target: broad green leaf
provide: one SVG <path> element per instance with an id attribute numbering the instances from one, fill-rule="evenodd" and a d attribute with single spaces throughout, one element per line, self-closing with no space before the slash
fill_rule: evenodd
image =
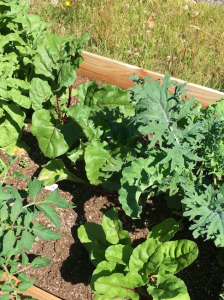
<path id="1" fill-rule="evenodd" d="M 60 229 L 60 219 L 54 208 L 53 209 L 50 205 L 46 204 L 41 204 L 43 205 L 36 205 L 37 208 L 44 213 L 45 216 L 49 218 L 49 219 L 56 227 L 56 228 Z"/>
<path id="2" fill-rule="evenodd" d="M 78 236 L 84 246 L 90 254 L 93 253 L 92 259 L 93 257 L 92 263 L 95 265 L 104 260 L 105 260 L 105 252 L 108 247 L 110 244 L 106 239 L 105 233 L 104 232 L 102 226 L 94 223 L 84 223 L 86 224 L 80 226 L 78 230 Z"/>
<path id="3" fill-rule="evenodd" d="M 178 224 L 174 219 L 170 218 L 163 221 L 163 222 L 153 227 L 151 231 L 148 236 L 148 238 L 152 238 L 157 239 L 162 243 L 164 243 L 170 240 L 178 230 L 179 229 L 179 225 Z"/>
<path id="4" fill-rule="evenodd" d="M 178 240 L 176 241 L 172 241 L 165 244 L 164 243 L 163 249 L 164 253 L 164 257 L 169 257 L 175 260 L 178 264 L 176 269 L 174 273 L 178 272 L 189 265 L 190 264 L 197 258 L 198 254 L 198 248 L 196 243 L 192 241 L 188 240 Z"/>
<path id="5" fill-rule="evenodd" d="M 35 111 L 32 117 L 32 124 L 31 131 L 38 141 L 39 146 L 44 155 L 50 158 L 54 158 L 63 154 L 67 152 L 70 147 L 77 140 L 79 133 L 79 127 L 74 121 L 70 122 L 60 125 L 55 124 L 52 119 L 51 112 L 43 109 L 38 109 L 40 110 Z"/>
<path id="6" fill-rule="evenodd" d="M 105 255 L 106 259 L 110 262 L 118 263 L 124 265 L 128 265 L 130 257 L 133 251 L 133 249 L 131 246 L 127 245 L 121 245 L 117 244 L 119 245 L 113 245 L 107 248 Z"/>
<path id="7" fill-rule="evenodd" d="M 95 138 L 97 138 L 102 134 L 99 128 L 95 128 L 95 124 L 94 123 L 90 118 L 91 114 L 91 109 L 87 106 L 79 103 L 75 105 L 68 109 L 68 116 L 69 116 L 79 125 L 82 130 L 88 141 L 90 141 Z"/>
<path id="8" fill-rule="evenodd" d="M 43 103 L 45 103 L 49 100 L 52 95 L 52 91 L 50 86 L 47 81 L 45 81 L 39 78 L 33 78 L 30 86 L 29 93 L 32 105 L 32 108 L 35 110 L 42 109 L 43 107 Z"/>
<path id="9" fill-rule="evenodd" d="M 85 168 L 87 175 L 88 178 L 91 184 L 97 185 L 101 183 L 102 181 L 99 177 L 104 177 L 104 173 L 100 170 L 104 165 L 107 159 L 108 160 L 109 159 L 111 155 L 108 144 L 107 142 L 103 142 L 101 143 L 100 141 L 92 140 L 90 145 L 86 148 L 84 156 L 85 160 Z"/>
<path id="10" fill-rule="evenodd" d="M 66 179 L 71 180 L 77 182 L 84 183 L 86 182 L 79 178 L 69 171 L 68 170 L 61 159 L 54 159 L 47 163 L 45 167 L 44 167 L 39 175 L 38 179 L 42 181 L 43 181 L 45 186 L 49 186 L 59 181 Z"/>
<path id="11" fill-rule="evenodd" d="M 7 147 L 11 145 L 16 143 L 20 138 L 22 133 L 22 129 L 24 125 L 25 114 L 24 113 L 19 107 L 18 105 L 14 104 L 13 104 L 6 105 L 2 105 L 3 110 L 4 108 L 5 114 L 4 119 L 3 119 L 1 124 L 0 125 L 0 148 Z"/>
<path id="12" fill-rule="evenodd" d="M 131 96 L 129 92 L 122 90 L 115 86 L 106 84 L 99 88 L 95 82 L 92 82 L 81 85 L 78 90 L 78 97 L 79 101 L 90 107 L 93 110 L 104 110 L 106 107 L 110 110 L 117 110 L 125 116 L 129 117 L 134 115 L 134 111 L 133 104 L 130 100 Z"/>
<path id="13" fill-rule="evenodd" d="M 14 102 L 20 106 L 24 108 L 29 109 L 31 105 L 31 103 L 30 98 L 23 95 L 22 94 L 20 91 L 14 88 L 12 88 L 8 93 L 9 98 Z"/>
<path id="14" fill-rule="evenodd" d="M 129 269 L 131 273 L 138 273 L 147 277 L 147 275 L 154 273 L 163 260 L 163 247 L 160 241 L 150 238 L 149 239 L 138 246 L 134 249 L 129 262 Z"/>
<path id="15" fill-rule="evenodd" d="M 35 269 L 42 268 L 48 266 L 51 261 L 51 259 L 50 258 L 42 257 L 36 257 L 32 262 L 30 266 L 31 268 Z"/>
<path id="16" fill-rule="evenodd" d="M 37 195 L 40 193 L 43 188 L 43 182 L 37 179 L 38 178 L 33 178 L 35 179 L 29 181 L 28 185 L 29 193 L 29 197 L 30 197 L 35 200 Z"/>
<path id="17" fill-rule="evenodd" d="M 106 212 L 103 217 L 102 224 L 103 229 L 105 233 L 107 241 L 111 243 L 112 244 L 116 244 L 120 243 L 124 245 L 131 245 L 131 239 L 129 234 L 127 231 L 123 230 L 121 221 L 119 219 L 117 210 L 113 207 Z"/>
<path id="18" fill-rule="evenodd" d="M 157 277 L 157 281 L 156 283 L 152 285 L 148 284 L 147 290 L 149 294 L 153 296 L 153 299 L 158 300 L 169 300 L 171 299 L 176 300 L 181 299 L 185 300 L 185 296 L 187 300 L 188 298 L 184 295 L 188 295 L 187 293 L 187 289 L 183 281 L 175 276 L 170 274 L 166 275 L 158 275 Z M 184 298 L 180 297 L 184 296 Z"/>
<path id="19" fill-rule="evenodd" d="M 29 279 L 24 273 L 20 273 L 18 276 L 18 279 L 21 281 L 18 285 L 18 289 L 22 292 L 26 291 L 28 289 L 34 284 L 35 280 L 36 279 Z"/>
<path id="20" fill-rule="evenodd" d="M 67 87 L 72 85 L 76 79 L 76 72 L 74 66 L 73 66 L 69 63 L 65 63 L 67 64 L 63 64 L 60 70 L 58 78 L 58 86 L 57 90 L 59 90 L 64 87 Z"/>
<path id="21" fill-rule="evenodd" d="M 94 282 L 99 278 L 103 276 L 108 276 L 114 273 L 118 273 L 119 272 L 119 268 L 117 264 L 113 262 L 103 261 L 101 261 L 96 267 L 96 268 L 93 273 L 90 284 L 92 291 L 96 292 L 95 291 L 94 286 Z"/>
<path id="22" fill-rule="evenodd" d="M 127 299 L 138 300 L 139 300 L 139 294 L 134 291 L 134 288 L 142 285 L 142 281 L 141 277 L 137 274 L 132 274 L 128 273 L 125 277 L 123 274 L 117 273 L 115 273 L 109 276 L 104 276 L 97 279 L 94 283 L 94 288 L 96 292 L 94 293 L 98 294 L 102 294 L 109 297 L 110 298 L 114 299 L 119 298 L 123 300 Z"/>

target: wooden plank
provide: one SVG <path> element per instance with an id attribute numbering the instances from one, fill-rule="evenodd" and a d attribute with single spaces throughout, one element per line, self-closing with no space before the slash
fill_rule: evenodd
<path id="1" fill-rule="evenodd" d="M 128 76 L 135 74 L 142 78 L 146 76 L 152 76 L 152 80 L 164 78 L 162 74 L 150 71 L 134 66 L 127 64 L 111 59 L 94 54 L 85 51 L 83 52 L 84 62 L 80 66 L 80 70 L 76 72 L 80 75 L 85 76 L 94 80 L 98 80 L 102 81 L 106 83 L 115 85 L 123 89 L 126 89 L 134 85 Z M 191 83 L 187 83 L 186 88 L 191 90 L 187 93 L 188 97 L 193 96 L 205 107 L 210 103 L 215 101 L 219 98 L 224 98 L 224 93 L 215 90 Z M 171 77 L 171 80 L 175 80 L 180 84 L 184 83 L 185 81 Z M 170 87 L 170 92 L 174 92 L 174 87 Z"/>
<path id="2" fill-rule="evenodd" d="M 61 300 L 61 299 L 54 296 L 34 286 L 33 286 L 25 292 L 21 292 L 17 290 L 19 295 L 24 299 L 28 297 L 26 296 L 39 300 Z M 0 280 L 1 285 L 7 278 L 8 278 L 6 274 L 3 274 L 3 276 Z M 20 281 L 16 278 L 12 276 L 12 279 L 14 279 L 18 282 Z M 0 291 L 0 295 L 4 294 L 4 293 Z"/>

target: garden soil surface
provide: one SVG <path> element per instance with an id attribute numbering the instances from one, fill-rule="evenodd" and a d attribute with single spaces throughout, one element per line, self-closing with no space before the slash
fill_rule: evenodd
<path id="1" fill-rule="evenodd" d="M 108 208 L 114 206 L 118 209 L 120 218 L 124 228 L 130 232 L 133 244 L 136 245 L 145 240 L 149 230 L 156 224 L 170 217 L 174 217 L 179 223 L 182 230 L 177 232 L 174 239 L 187 239 L 194 240 L 197 244 L 199 248 L 199 255 L 195 262 L 191 265 L 177 274 L 186 283 L 191 300 L 218 300 L 224 277 L 224 268 L 217 263 L 217 257 L 221 249 L 215 248 L 213 241 L 205 241 L 201 238 L 195 240 L 188 228 L 191 224 L 185 219 L 183 220 L 173 214 L 167 207 L 163 196 L 148 200 L 140 220 L 133 220 L 125 215 L 122 210 L 118 200 L 107 197 L 93 189 L 80 184 L 67 181 L 58 182 L 60 196 L 66 198 L 68 202 L 76 207 L 65 210 L 56 209 L 61 221 L 61 230 L 56 229 L 40 211 L 38 218 L 40 223 L 46 226 L 51 227 L 61 235 L 61 239 L 43 243 L 40 239 L 37 238 L 29 255 L 31 259 L 38 255 L 52 258 L 52 260 L 49 266 L 41 269 L 26 271 L 29 276 L 36 279 L 35 285 L 40 288 L 62 299 L 69 300 L 90 300 L 94 298 L 89 285 L 94 267 L 90 261 L 87 252 L 80 242 L 77 235 L 77 231 L 80 225 L 86 222 L 95 222 L 100 224 L 104 213 Z M 32 136 L 28 126 L 24 130 L 23 139 L 31 149 L 30 153 L 21 152 L 17 163 L 11 167 L 10 172 L 19 171 L 31 177 L 37 177 L 42 168 L 48 161 L 39 150 L 36 138 Z M 67 167 L 78 176 L 85 180 L 84 166 L 81 162 L 74 167 L 67 160 Z M 11 184 L 18 189 L 24 189 L 27 185 L 27 181 L 14 178 L 10 178 L 5 182 Z M 75 86 L 90 80 L 89 79 L 78 76 Z M 19 162 L 24 159 L 28 162 L 28 166 L 24 168 L 19 165 Z M 4 153 L 0 151 L 0 157 L 6 162 L 8 156 Z M 41 192 L 41 197 L 45 197 L 50 192 L 45 189 Z"/>

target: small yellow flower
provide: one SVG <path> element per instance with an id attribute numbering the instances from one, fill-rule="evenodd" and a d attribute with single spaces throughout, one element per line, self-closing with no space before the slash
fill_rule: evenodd
<path id="1" fill-rule="evenodd" d="M 70 1 L 65 1 L 65 5 L 68 6 L 70 6 Z"/>

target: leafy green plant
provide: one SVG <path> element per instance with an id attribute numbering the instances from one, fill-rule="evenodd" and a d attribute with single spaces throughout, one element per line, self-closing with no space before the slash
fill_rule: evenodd
<path id="1" fill-rule="evenodd" d="M 10 168 L 17 160 L 18 158 L 18 156 L 8 156 L 7 160 L 8 164 L 8 166 L 4 163 L 2 159 L 0 157 L 0 178 L 2 178 L 2 180 L 0 180 L 0 185 L 3 185 L 6 179 L 10 177 L 12 177 L 22 179 L 27 179 L 27 176 L 18 171 L 14 172 L 10 175 L 8 175 Z"/>
<path id="2" fill-rule="evenodd" d="M 22 168 L 26 168 L 28 165 L 28 163 L 24 157 L 20 162 L 19 164 Z"/>
<path id="3" fill-rule="evenodd" d="M 29 279 L 24 271 L 29 268 L 33 268 L 35 269 L 47 266 L 52 259 L 43 257 L 37 257 L 32 261 L 30 262 L 28 257 L 24 250 L 30 251 L 35 240 L 35 237 L 39 237 L 42 241 L 49 241 L 55 239 L 59 239 L 61 236 L 53 230 L 42 225 L 35 221 L 38 215 L 38 211 L 40 211 L 53 223 L 56 228 L 60 229 L 60 224 L 59 217 L 54 209 L 51 205 L 64 209 L 72 207 L 66 200 L 58 195 L 58 189 L 47 195 L 44 200 L 41 196 L 38 200 L 37 196 L 41 193 L 43 187 L 43 183 L 35 178 L 29 181 L 28 186 L 28 192 L 15 190 L 11 185 L 1 186 L 0 184 L 0 279 L 5 272 L 7 275 L 7 281 L 1 285 L 1 291 L 8 293 L 0 298 L 4 300 L 15 299 L 21 299 L 19 295 L 20 293 L 25 291 L 33 285 L 35 281 L 34 279 Z M 18 284 L 10 276 L 17 276 L 20 281 Z"/>
<path id="4" fill-rule="evenodd" d="M 82 46 L 88 39 L 88 35 L 85 34 L 80 38 L 59 36 L 47 33 L 48 24 L 40 20 L 39 16 L 28 14 L 29 6 L 29 0 L 23 0 L 20 5 L 19 0 L 4 0 L 0 2 L 0 19 L 2 20 L 0 28 L 0 35 L 1 39 L 0 46 L 0 148 L 6 149 L 14 146 L 21 137 L 23 127 L 26 116 L 30 109 L 37 111 L 34 115 L 34 123 L 40 113 L 42 116 L 39 121 L 45 118 L 45 124 L 48 128 L 47 134 L 43 136 L 47 143 L 51 143 L 51 136 L 61 138 L 61 150 L 56 153 L 40 143 L 40 147 L 47 156 L 52 157 L 56 154 L 59 155 L 68 150 L 74 139 L 71 130 L 76 130 L 74 122 L 64 124 L 66 120 L 66 111 L 71 102 L 71 97 L 77 92 L 72 90 L 72 85 L 76 78 L 76 71 L 83 60 L 81 54 L 82 50 Z M 37 129 L 34 132 L 39 142 L 41 137 Z"/>
<path id="5" fill-rule="evenodd" d="M 139 218 L 146 201 L 149 197 L 164 193 L 169 207 L 182 214 L 181 210 L 188 209 L 181 201 L 195 186 L 198 192 L 204 183 L 208 182 L 214 185 L 214 190 L 218 190 L 223 181 L 223 153 L 224 137 L 223 133 L 224 123 L 224 115 L 223 102 L 219 101 L 205 109 L 192 97 L 186 102 L 186 95 L 185 84 L 178 85 L 175 81 L 171 81 L 167 73 L 162 84 L 157 80 L 154 81 L 150 78 L 141 79 L 137 76 L 130 76 L 136 85 L 130 89 L 131 93 L 122 91 L 115 87 L 106 85 L 99 89 L 95 82 L 81 85 L 78 91 L 78 99 L 79 103 L 68 109 L 67 115 L 73 119 L 80 128 L 79 135 L 79 142 L 75 148 L 71 147 L 67 155 L 74 164 L 79 160 L 84 160 L 86 172 L 90 184 L 99 185 L 114 192 L 108 193 L 103 190 L 97 189 L 109 195 L 113 195 L 118 198 L 126 214 L 133 218 Z M 89 183 L 82 181 L 67 169 L 60 158 L 49 162 L 40 174 L 40 178 L 48 185 L 64 179 L 76 181 L 89 185 Z M 218 232 L 213 228 L 213 224 L 207 213 L 207 218 L 204 234 L 200 229 L 199 231 L 203 236 L 210 226 L 214 231 L 212 235 L 208 234 L 208 237 L 215 239 Z M 212 210 L 220 212 L 220 205 L 215 201 Z M 205 207 L 210 207 L 210 202 L 204 194 Z M 170 94 L 169 89 L 171 85 L 175 86 L 174 93 Z M 184 216 L 190 216 L 188 211 Z M 113 191 L 118 191 L 118 195 Z"/>
<path id="6" fill-rule="evenodd" d="M 96 268 L 92 276 L 90 285 L 95 295 L 94 299 L 98 300 L 129 299 L 137 300 L 142 299 L 156 299 L 160 300 L 171 299 L 181 299 L 185 300 L 190 299 L 185 285 L 183 281 L 174 275 L 194 261 L 198 254 L 198 250 L 197 246 L 193 241 L 185 240 L 168 241 L 172 238 L 179 227 L 177 222 L 173 219 L 168 219 L 153 227 L 148 236 L 146 241 L 142 243 L 135 248 L 131 247 L 131 239 L 129 233 L 122 229 L 122 224 L 118 217 L 117 209 L 113 208 L 105 213 L 102 222 L 102 226 L 94 223 L 86 223 L 78 228 L 78 235 L 82 243 L 89 253 L 92 261 Z"/>
<path id="7" fill-rule="evenodd" d="M 77 131 L 72 133 L 74 138 L 76 135 L 76 147 L 71 147 L 67 155 L 74 165 L 77 160 L 81 159 L 85 161 L 85 168 L 88 179 L 92 185 L 101 185 L 112 190 L 119 189 L 119 172 L 123 163 L 136 154 L 134 150 L 138 135 L 136 127 L 130 124 L 131 118 L 135 115 L 134 103 L 131 99 L 131 94 L 127 91 L 123 91 L 117 87 L 105 84 L 101 89 L 95 82 L 89 82 L 80 86 L 78 90 L 78 103 L 67 110 L 67 115 L 77 126 Z M 46 184 L 55 183 L 55 180 L 69 179 L 73 180 L 72 176 L 69 176 L 61 159 L 50 161 L 40 174 L 39 178 L 45 181 Z M 40 115 L 36 120 L 34 115 L 31 131 L 35 134 L 36 126 L 36 122 L 40 124 Z M 56 166 L 60 161 L 61 176 L 56 178 L 52 172 L 60 169 Z M 44 146 L 44 133 L 45 127 L 48 128 L 45 121 L 39 131 L 42 136 Z M 51 150 L 62 145 L 58 143 L 52 141 L 52 145 Z M 117 173 L 113 174 L 114 168 L 116 168 Z"/>
<path id="8" fill-rule="evenodd" d="M 204 187 L 204 189 L 191 187 L 186 191 L 185 196 L 181 201 L 185 207 L 183 215 L 189 217 L 189 219 L 194 221 L 194 224 L 190 226 L 190 229 L 193 230 L 193 235 L 195 239 L 200 235 L 204 237 L 205 236 L 207 241 L 209 238 L 214 240 L 216 246 L 220 247 L 224 247 L 224 213 L 223 209 L 224 205 L 224 184 L 222 184 L 221 188 L 215 190 L 211 183 L 208 187 Z"/>

